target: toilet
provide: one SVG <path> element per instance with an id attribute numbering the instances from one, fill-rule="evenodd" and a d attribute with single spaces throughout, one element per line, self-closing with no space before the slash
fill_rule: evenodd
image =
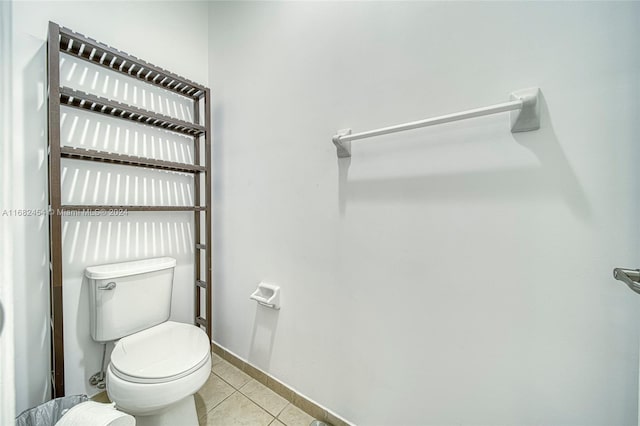
<path id="1" fill-rule="evenodd" d="M 115 342 L 106 374 L 106 387 L 108 395 L 118 409 L 135 417 L 137 426 L 199 425 L 193 396 L 209 377 L 211 367 L 210 343 L 207 334 L 200 328 L 194 325 L 169 321 L 174 270 L 177 261 L 169 256 L 120 263 L 87 267 L 85 273 L 89 283 L 91 337 L 98 342 Z"/>

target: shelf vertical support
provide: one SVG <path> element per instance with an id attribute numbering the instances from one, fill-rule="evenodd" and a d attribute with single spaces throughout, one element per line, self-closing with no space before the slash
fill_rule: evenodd
<path id="1" fill-rule="evenodd" d="M 61 28 L 56 24 L 50 21 L 48 31 L 47 55 L 48 71 L 48 112 L 49 154 L 48 158 L 49 176 L 49 191 L 50 221 L 49 225 L 50 241 L 50 302 L 51 324 L 51 355 L 52 377 L 52 398 L 65 396 L 64 369 L 63 309 L 62 264 L 62 228 L 60 211 L 61 207 L 61 169 L 60 126 L 60 71 L 59 66 L 60 50 L 59 37 Z"/>
<path id="2" fill-rule="evenodd" d="M 201 287 L 197 286 L 198 282 L 203 280 L 202 276 L 201 257 L 202 253 L 196 247 L 194 254 L 194 290 L 195 294 L 194 301 L 194 324 L 198 327 L 198 318 L 201 317 Z M 194 211 L 194 240 L 196 244 L 201 243 L 201 211 Z M 194 174 L 194 205 L 201 206 L 201 189 L 200 184 L 201 178 L 201 174 Z M 199 136 L 194 136 L 194 164 L 201 165 L 200 152 L 200 147 L 201 141 Z M 194 99 L 193 105 L 194 113 L 194 123 L 200 124 L 200 104 L 199 99 Z"/>

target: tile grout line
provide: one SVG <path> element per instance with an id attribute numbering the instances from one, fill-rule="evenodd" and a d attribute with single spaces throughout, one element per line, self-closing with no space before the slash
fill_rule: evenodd
<path id="1" fill-rule="evenodd" d="M 239 391 L 240 389 L 235 386 L 228 381 L 224 379 L 221 375 L 214 371 L 213 372 L 213 367 L 212 365 L 211 373 L 217 376 L 218 377 L 230 386 L 235 390 Z M 228 365 L 234 368 L 248 376 L 251 380 L 253 378 L 241 370 L 232 364 L 227 361 L 225 361 Z M 247 380 L 241 387 L 244 387 L 248 382 Z"/>
<path id="2" fill-rule="evenodd" d="M 274 416 L 265 409 L 238 390 L 235 390 L 232 394 L 228 396 L 225 400 L 229 399 L 232 396 L 237 393 L 244 397 L 257 407 L 263 411 L 272 418 L 269 424 L 273 422 L 273 420 L 277 418 Z M 216 408 L 224 402 L 224 400 L 223 400 L 211 410 L 209 411 L 211 411 Z"/>
<path id="3" fill-rule="evenodd" d="M 235 386 L 230 383 L 218 374 L 215 372 L 211 371 L 211 374 L 213 374 L 216 376 L 225 383 L 232 387 L 234 391 L 240 391 Z"/>
<path id="4" fill-rule="evenodd" d="M 239 391 L 238 392 L 246 398 L 252 403 L 269 415 L 272 419 L 269 423 L 269 424 L 273 422 L 274 418 L 275 419 L 277 418 L 274 416 L 263 407 L 261 406 Z"/>
<path id="5" fill-rule="evenodd" d="M 229 398 L 235 393 L 238 391 L 234 389 L 234 392 L 233 392 L 219 402 L 197 419 L 199 420 L 203 417 L 204 417 L 219 406 L 221 404 Z"/>
<path id="6" fill-rule="evenodd" d="M 280 412 L 276 418 L 277 419 L 286 426 L 288 426 L 285 422 L 280 419 L 279 417 L 289 405 L 293 405 L 292 403 L 288 401 L 288 402 L 285 406 Z"/>
<path id="7" fill-rule="evenodd" d="M 285 405 L 279 412 L 276 416 L 276 419 L 278 419 L 280 414 L 282 414 L 287 406 L 291 404 L 292 403 L 287 400 L 287 404 L 285 404 Z M 281 423 L 283 423 L 282 421 Z"/>
<path id="8" fill-rule="evenodd" d="M 237 390 L 253 402 L 262 408 L 277 419 L 278 417 L 291 402 L 285 398 L 278 394 L 268 387 L 261 383 L 257 380 L 255 378 L 251 378 L 251 380 L 243 385 L 242 388 L 246 387 L 252 380 L 259 384 L 272 393 L 277 396 L 283 399 L 286 403 L 274 416 L 271 412 L 261 405 L 250 396 L 242 391 L 241 388 Z"/>

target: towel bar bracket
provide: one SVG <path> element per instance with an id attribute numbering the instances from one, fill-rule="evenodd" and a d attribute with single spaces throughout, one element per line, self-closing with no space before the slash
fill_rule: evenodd
<path id="1" fill-rule="evenodd" d="M 347 135 L 352 134 L 351 129 L 343 129 L 339 130 L 332 140 L 335 145 L 337 149 L 337 154 L 338 158 L 344 158 L 351 157 L 351 141 L 341 141 L 340 138 Z"/>
<path id="2" fill-rule="evenodd" d="M 638 269 L 615 268 L 613 271 L 613 275 L 615 279 L 623 282 L 633 291 L 640 294 L 640 270 Z"/>
<path id="3" fill-rule="evenodd" d="M 539 90 L 538 88 L 530 88 L 512 92 L 510 95 L 511 100 L 522 100 L 522 109 L 510 111 L 511 130 L 513 133 L 530 131 L 540 129 L 540 113 Z"/>

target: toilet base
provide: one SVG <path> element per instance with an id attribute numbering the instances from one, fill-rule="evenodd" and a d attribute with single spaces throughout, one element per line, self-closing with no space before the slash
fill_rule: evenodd
<path id="1" fill-rule="evenodd" d="M 136 426 L 174 426 L 178 425 L 183 426 L 198 426 L 198 421 L 195 404 L 194 396 L 191 395 L 167 407 L 160 412 L 152 415 L 144 416 L 134 416 L 136 420 Z"/>

